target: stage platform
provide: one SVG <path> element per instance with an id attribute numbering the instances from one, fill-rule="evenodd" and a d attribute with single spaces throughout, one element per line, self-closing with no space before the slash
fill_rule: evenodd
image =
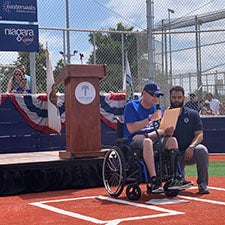
<path id="1" fill-rule="evenodd" d="M 103 185 L 102 178 L 102 169 L 103 157 L 89 158 L 78 158 L 68 159 L 68 160 L 59 158 L 59 151 L 46 151 L 42 152 L 20 153 L 0 154 L 0 196 L 18 195 L 19 194 L 58 190 L 98 187 Z"/>

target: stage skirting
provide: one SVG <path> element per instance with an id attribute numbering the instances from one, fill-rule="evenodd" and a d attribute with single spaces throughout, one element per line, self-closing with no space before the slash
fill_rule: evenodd
<path id="1" fill-rule="evenodd" d="M 96 158 L 81 158 L 66 160 L 57 159 L 58 152 L 54 151 L 55 152 L 40 152 L 44 156 L 41 158 L 46 159 L 48 156 L 48 160 L 36 162 L 35 153 L 25 153 L 26 161 L 30 160 L 30 162 L 24 162 L 20 159 L 24 157 L 24 153 L 18 153 L 2 154 L 0 160 L 0 196 L 16 195 L 20 194 L 41 192 L 46 191 L 51 191 L 71 189 L 80 189 L 96 187 L 103 186 L 102 177 L 102 166 L 103 158 L 100 157 Z M 10 158 L 14 163 L 8 163 L 5 159 L 6 157 L 9 162 Z M 52 153 L 57 154 L 52 161 Z M 15 159 L 18 159 L 15 164 Z M 5 158 L 2 158 L 4 154 Z"/>
<path id="2" fill-rule="evenodd" d="M 47 98 L 46 94 L 30 95 L 26 95 L 18 94 L 14 95 L 0 94 L 0 153 L 8 153 L 31 152 L 57 150 L 61 150 L 66 149 L 65 136 L 65 117 L 64 94 L 58 95 L 58 107 L 60 112 L 62 127 L 62 135 L 60 136 L 49 129 L 48 126 Z M 116 94 L 114 93 L 108 93 L 104 94 L 100 94 L 100 106 L 101 128 L 101 142 L 103 146 L 114 145 L 116 137 L 116 122 L 113 118 L 116 116 L 122 119 L 123 111 L 125 103 L 125 95 L 121 93 Z M 213 116 L 211 117 L 201 117 L 204 125 L 204 135 L 205 133 L 204 143 L 208 148 L 211 153 L 225 153 L 225 117 L 221 116 Z"/>

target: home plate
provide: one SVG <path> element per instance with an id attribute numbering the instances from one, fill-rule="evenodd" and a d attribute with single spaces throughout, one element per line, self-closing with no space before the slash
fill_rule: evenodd
<path id="1" fill-rule="evenodd" d="M 152 199 L 146 202 L 147 204 L 162 205 L 171 204 L 186 203 L 190 201 L 186 200 L 172 199 L 171 199 Z"/>

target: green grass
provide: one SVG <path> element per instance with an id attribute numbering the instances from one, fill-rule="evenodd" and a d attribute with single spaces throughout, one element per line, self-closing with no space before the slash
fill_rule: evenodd
<path id="1" fill-rule="evenodd" d="M 209 176 L 219 177 L 220 176 L 225 176 L 225 162 L 210 162 L 209 165 Z M 197 176 L 197 172 L 196 165 L 192 165 L 190 166 L 186 166 L 186 174 L 184 175 L 189 176 Z"/>

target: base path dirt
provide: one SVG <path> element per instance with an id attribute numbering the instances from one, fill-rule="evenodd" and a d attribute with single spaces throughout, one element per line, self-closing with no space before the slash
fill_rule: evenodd
<path id="1" fill-rule="evenodd" d="M 210 154 L 209 157 L 209 161 L 224 161 L 225 163 L 225 153 L 223 154 Z"/>
<path id="2" fill-rule="evenodd" d="M 20 195 L 0 198 L 0 225 L 46 225 L 90 225 L 94 224 L 117 225 L 145 225 L 149 224 L 160 225 L 173 225 L 177 224 L 182 225 L 224 225 L 225 199 L 225 177 L 217 178 L 213 177 L 209 179 L 209 187 L 211 194 L 203 195 L 198 194 L 195 177 L 188 177 L 188 179 L 195 182 L 195 187 L 181 192 L 177 197 L 169 198 L 162 194 L 154 194 L 148 195 L 144 183 L 140 186 L 143 193 L 139 201 L 131 201 L 126 198 L 125 189 L 119 198 L 111 198 L 103 187 L 89 189 L 48 192 Z"/>

